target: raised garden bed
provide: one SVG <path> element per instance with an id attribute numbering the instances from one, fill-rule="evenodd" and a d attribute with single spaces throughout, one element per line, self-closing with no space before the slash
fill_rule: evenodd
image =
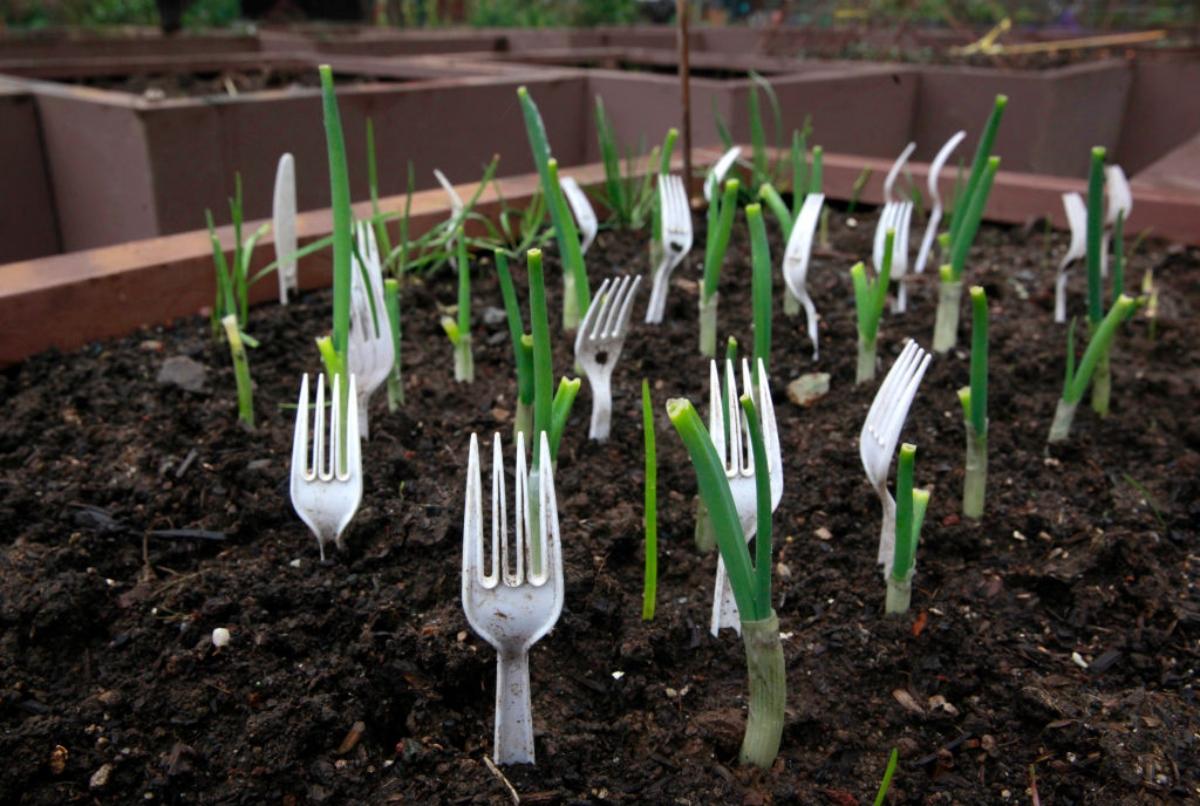
<path id="1" fill-rule="evenodd" d="M 854 314 L 846 266 L 870 251 L 871 214 L 859 212 L 857 228 L 833 214 L 831 250 L 818 254 L 809 283 L 822 313 L 822 361 L 814 366 L 799 322 L 777 316 L 771 375 L 784 450 L 786 492 L 779 510 L 776 591 L 791 693 L 780 759 L 765 773 L 735 766 L 746 684 L 740 642 L 706 633 L 714 559 L 697 555 L 692 543 L 694 475 L 660 408 L 668 396 L 705 397 L 707 365 L 695 352 L 697 248 L 677 274 L 664 327 L 641 325 L 641 302 L 617 373 L 613 441 L 600 447 L 585 441 L 587 391 L 570 421 L 556 477 L 568 579 L 563 619 L 532 655 L 538 766 L 503 771 L 526 801 L 869 802 L 892 746 L 902 754 L 891 797 L 897 802 L 1020 802 L 1033 785 L 1044 802 L 1124 802 L 1193 798 L 1200 784 L 1194 733 L 1200 714 L 1191 692 L 1200 612 L 1195 558 L 1200 437 L 1192 414 L 1200 380 L 1194 304 L 1200 253 L 1147 242 L 1130 263 L 1131 279 L 1152 266 L 1164 289 L 1156 339 L 1139 318 L 1123 331 L 1114 359 L 1114 412 L 1106 421 L 1082 412 L 1069 445 L 1047 452 L 1043 443 L 1061 381 L 1064 329 L 1051 323 L 1053 261 L 1065 239 L 1019 228 L 984 228 L 968 270 L 992 297 L 992 482 L 983 525 L 959 521 L 962 427 L 954 393 L 968 373 L 961 355 L 935 358 L 909 418 L 904 437 L 921 445 L 920 480 L 934 487 L 910 617 L 885 619 L 875 553 L 879 508 L 858 464 L 857 433 L 875 387 L 854 387 Z M 365 461 L 366 497 L 345 549 L 324 566 L 284 497 L 298 374 L 320 369 L 311 337 L 328 326 L 329 296 L 308 294 L 298 306 L 254 308 L 249 328 L 264 344 L 251 356 L 260 424 L 254 435 L 235 426 L 232 375 L 203 318 L 28 361 L 0 374 L 0 397 L 8 413 L 0 453 L 0 700 L 5 718 L 0 792 L 38 805 L 79 799 L 292 802 L 508 802 L 506 788 L 484 763 L 491 739 L 493 655 L 467 626 L 459 604 L 462 499 L 468 432 L 509 431 L 514 387 L 503 322 L 478 324 L 476 384 L 454 386 L 436 304 L 454 301 L 454 280 L 447 273 L 404 288 L 406 408 L 389 417 L 378 402 Z M 650 377 L 659 414 L 661 550 L 658 617 L 641 622 L 641 485 L 637 382 Z M 739 223 L 721 289 L 721 332 L 750 343 L 749 248 Z M 907 315 L 883 319 L 880 349 L 886 365 L 906 335 L 929 341 L 936 289 L 918 283 Z M 646 270 L 645 237 L 604 233 L 588 259 L 592 278 Z M 165 359 L 182 354 L 209 366 L 202 392 L 187 392 L 155 382 Z M 830 371 L 831 393 L 808 409 L 788 403 L 783 386 L 799 372 Z M 474 287 L 476 311 L 501 304 L 492 273 L 483 267 Z M 567 340 L 557 336 L 555 367 L 571 367 Z M 225 626 L 233 642 L 215 652 L 209 634 Z"/>
<path id="2" fill-rule="evenodd" d="M 298 166 L 298 202 L 301 210 L 328 205 L 323 138 L 311 122 L 320 119 L 319 93 L 314 89 L 292 87 L 230 96 L 218 77 L 219 96 L 163 99 L 29 79 L 24 85 L 36 94 L 43 144 L 52 179 L 62 249 L 69 251 L 193 229 L 203 224 L 203 209 L 211 208 L 219 221 L 228 221 L 226 200 L 232 189 L 235 172 L 241 172 L 251 193 L 246 197 L 247 215 L 260 218 L 270 214 L 270 189 L 279 155 L 290 150 Z M 515 111 L 515 89 L 522 81 L 508 70 L 496 77 L 450 76 L 430 63 L 367 63 L 349 60 L 337 70 L 362 78 L 343 89 L 350 163 L 357 197 L 366 196 L 365 121 L 371 116 L 379 132 L 380 188 L 389 195 L 405 191 L 407 159 L 419 167 L 417 187 L 433 186 L 432 167 L 441 167 L 458 182 L 479 176 L 498 143 L 508 143 L 503 171 L 521 174 L 532 167 L 527 150 L 519 149 L 522 123 Z M 527 81 L 555 103 L 554 120 L 569 140 L 581 143 L 582 78 L 557 80 L 550 71 Z M 286 72 L 315 71 L 315 57 L 280 57 L 273 62 Z M 241 57 L 192 64 L 198 71 L 249 70 Z M 490 138 L 472 137 L 469 126 L 478 114 L 496 121 Z M 583 157 L 564 146 L 563 162 L 581 162 Z M 143 61 L 133 72 L 141 75 L 161 68 Z M 114 75 L 114 67 L 95 66 L 91 74 Z M 187 62 L 173 64 L 178 72 Z"/>

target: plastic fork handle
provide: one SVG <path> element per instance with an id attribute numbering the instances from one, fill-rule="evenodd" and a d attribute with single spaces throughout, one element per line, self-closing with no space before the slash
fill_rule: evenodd
<path id="1" fill-rule="evenodd" d="M 365 387 L 357 391 L 358 422 L 359 428 L 360 438 L 364 440 L 369 440 L 369 419 L 368 421 L 370 392 Z"/>
<path id="2" fill-rule="evenodd" d="M 653 285 L 645 320 L 646 324 L 656 324 L 661 323 L 665 308 L 665 303 L 670 273 L 673 268 L 671 264 L 672 260 L 669 250 L 664 248 L 662 257 L 653 275 Z"/>
<path id="3" fill-rule="evenodd" d="M 883 487 L 877 491 L 880 497 L 882 509 L 882 519 L 878 557 L 879 564 L 883 565 L 886 573 L 890 574 L 894 556 L 895 523 L 896 509 L 895 501 L 887 490 L 885 478 Z"/>
<path id="4" fill-rule="evenodd" d="M 739 636 L 741 632 L 740 615 L 731 589 L 723 559 L 718 558 L 718 563 L 714 588 L 714 594 L 710 626 L 710 633 L 717 638 L 722 628 L 733 628 Z"/>
<path id="5" fill-rule="evenodd" d="M 592 413 L 589 434 L 589 438 L 598 442 L 605 442 L 609 439 L 612 411 L 612 401 L 611 378 L 609 373 L 602 370 L 589 377 L 593 400 Z M 616 359 L 611 352 L 609 358 L 610 363 Z"/>
<path id="6" fill-rule="evenodd" d="M 531 707 L 528 655 L 526 651 L 514 652 L 498 652 L 497 663 L 494 744 L 493 760 L 498 764 L 535 763 L 535 754 Z"/>

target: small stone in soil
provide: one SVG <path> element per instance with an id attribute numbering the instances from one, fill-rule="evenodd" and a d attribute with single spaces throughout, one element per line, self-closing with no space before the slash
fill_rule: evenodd
<path id="1" fill-rule="evenodd" d="M 805 374 L 789 383 L 787 387 L 787 394 L 790 401 L 795 404 L 804 407 L 809 407 L 822 398 L 829 392 L 831 374 L 822 372 Z"/>
<path id="2" fill-rule="evenodd" d="M 89 781 L 89 787 L 92 789 L 101 789 L 107 786 L 113 767 L 111 763 L 105 763 L 92 774 Z"/>
<path id="3" fill-rule="evenodd" d="M 157 383 L 164 385 L 173 385 L 190 392 L 201 392 L 204 387 L 207 370 L 206 366 L 186 356 L 173 356 L 165 360 L 157 376 Z"/>

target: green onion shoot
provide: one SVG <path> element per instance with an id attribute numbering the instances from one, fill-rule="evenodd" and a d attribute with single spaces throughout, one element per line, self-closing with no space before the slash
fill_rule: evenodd
<path id="1" fill-rule="evenodd" d="M 590 304 L 590 292 L 577 228 L 558 182 L 558 162 L 552 158 L 542 118 L 526 87 L 520 86 L 517 91 L 534 160 L 538 170 L 541 186 L 555 233 L 564 272 L 563 329 L 571 332 L 577 328 L 581 317 Z"/>
<path id="2" fill-rule="evenodd" d="M 721 269 L 728 247 L 734 217 L 740 181 L 731 178 L 726 180 L 722 194 L 713 193 L 709 204 L 707 216 L 708 224 L 705 248 L 704 268 L 699 301 L 699 312 L 700 326 L 699 343 L 701 355 L 715 357 L 717 328 L 718 283 Z"/>
<path id="3" fill-rule="evenodd" d="M 393 278 L 384 279 L 385 304 L 393 340 L 394 353 L 395 359 L 387 381 L 387 395 L 389 411 L 394 412 L 397 408 L 405 403 L 405 397 L 401 366 L 401 348 L 402 336 L 399 291 L 399 281 Z"/>
<path id="4" fill-rule="evenodd" d="M 866 268 L 861 261 L 851 268 L 857 318 L 858 340 L 858 358 L 856 374 L 856 384 L 868 382 L 874 378 L 876 369 L 876 341 L 879 323 L 886 299 L 894 250 L 895 230 L 890 228 L 886 233 L 880 271 L 877 277 L 872 280 L 867 277 Z"/>
<path id="5" fill-rule="evenodd" d="M 1103 207 L 1106 149 L 1102 147 L 1094 147 L 1091 151 L 1088 186 L 1086 243 L 1087 247 L 1087 315 L 1089 330 L 1094 332 L 1104 318 L 1102 257 L 1103 243 Z M 1099 356 L 1092 383 L 1091 405 L 1094 411 L 1101 416 L 1108 415 L 1111 392 L 1111 376 L 1109 352 L 1107 348 Z"/>
<path id="6" fill-rule="evenodd" d="M 771 501 L 768 463 L 759 415 L 750 396 L 743 396 L 740 402 L 747 415 L 756 476 L 757 516 L 755 558 L 752 562 L 723 465 L 695 408 L 685 399 L 671 399 L 666 406 L 668 416 L 687 449 L 697 476 L 698 487 L 713 523 L 716 538 L 740 615 L 749 676 L 749 714 L 739 758 L 742 763 L 769 768 L 777 756 L 782 734 L 786 693 L 786 678 L 778 619 L 771 605 Z"/>
<path id="7" fill-rule="evenodd" d="M 970 290 L 973 315 L 969 378 L 970 386 L 959 389 L 958 394 L 963 410 L 967 440 L 963 503 L 963 516 L 975 519 L 981 518 L 983 513 L 987 473 L 987 435 L 988 425 L 987 402 L 988 376 L 988 306 L 986 294 L 982 287 L 974 286 Z"/>
<path id="8" fill-rule="evenodd" d="M 772 309 L 772 283 L 771 260 L 765 224 L 760 205 L 752 203 L 745 208 L 751 239 L 752 255 L 752 299 L 753 321 L 753 364 L 755 368 L 755 382 L 758 383 L 757 372 L 760 360 L 768 373 L 770 368 Z"/>
<path id="9" fill-rule="evenodd" d="M 645 549 L 642 619 L 646 621 L 653 621 L 655 614 L 657 579 L 657 477 L 656 444 L 652 404 L 648 380 L 642 379 L 642 406 L 645 462 L 644 467 L 644 513 Z"/>
<path id="10" fill-rule="evenodd" d="M 948 255 L 947 263 L 940 270 L 939 302 L 936 315 L 933 348 L 935 352 L 946 353 L 956 345 L 962 290 L 962 279 L 967 256 L 976 236 L 999 165 L 999 158 L 990 155 L 1008 99 L 1003 95 L 997 95 L 974 156 L 971 171 L 961 194 L 956 190 L 948 232 L 941 242 Z"/>
<path id="11" fill-rule="evenodd" d="M 450 317 L 442 317 L 441 324 L 454 348 L 454 372 L 455 382 L 474 382 L 474 367 L 470 326 L 470 268 L 466 246 L 465 232 L 460 226 L 455 242 L 457 252 L 458 290 L 457 320 Z"/>
<path id="12" fill-rule="evenodd" d="M 349 411 L 349 384 L 346 372 L 350 318 L 352 229 L 353 225 L 345 144 L 334 86 L 332 68 L 328 65 L 319 65 L 322 94 L 322 105 L 330 173 L 333 228 L 333 325 L 331 335 L 317 339 L 317 345 L 325 365 L 329 383 L 339 377 L 341 411 Z M 341 432 L 338 436 L 338 443 L 345 451 L 348 418 L 343 417 L 340 423 Z"/>
<path id="13" fill-rule="evenodd" d="M 246 349 L 239 328 L 236 315 L 231 313 L 222 318 L 221 322 L 227 338 L 234 367 L 238 402 L 239 419 L 249 428 L 254 428 L 255 423 L 253 405 L 253 389 Z"/>
<path id="14" fill-rule="evenodd" d="M 1068 328 L 1066 369 L 1062 396 L 1058 402 L 1048 439 L 1050 443 L 1062 442 L 1068 438 L 1076 409 L 1092 379 L 1102 355 L 1107 354 L 1118 327 L 1135 310 L 1137 303 L 1128 295 L 1121 295 L 1092 334 L 1088 345 L 1077 368 L 1075 362 L 1075 347 L 1074 342 L 1075 322 L 1074 318 Z"/>
<path id="15" fill-rule="evenodd" d="M 930 495 L 929 490 L 913 490 L 913 473 L 916 451 L 916 446 L 906 443 L 900 447 L 897 473 L 895 533 L 893 562 L 887 581 L 885 613 L 899 615 L 908 612 L 911 598 L 911 584 L 915 566 L 915 558 L 920 532 Z"/>
<path id="16" fill-rule="evenodd" d="M 522 316 L 506 255 L 502 249 L 496 249 L 494 255 L 513 349 L 517 380 L 517 405 L 514 420 L 514 439 L 517 433 L 525 434 L 526 444 L 532 444 L 534 392 L 532 338 L 525 333 Z"/>

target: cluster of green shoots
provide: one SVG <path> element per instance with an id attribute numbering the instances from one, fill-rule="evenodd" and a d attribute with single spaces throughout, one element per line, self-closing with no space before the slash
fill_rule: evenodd
<path id="1" fill-rule="evenodd" d="M 580 379 L 563 377 L 552 395 L 553 372 L 552 354 L 546 302 L 541 250 L 533 249 L 527 255 L 531 328 L 530 351 L 532 360 L 533 420 L 532 444 L 539 444 L 541 432 L 547 433 L 552 461 L 557 462 L 559 447 L 569 414 L 581 385 Z M 510 317 L 510 333 L 515 331 Z M 516 329 L 520 329 L 521 323 L 517 321 Z"/>
<path id="2" fill-rule="evenodd" d="M 858 357 L 856 375 L 856 384 L 868 382 L 874 378 L 876 369 L 876 342 L 879 324 L 885 304 L 894 252 L 895 230 L 890 228 L 886 233 L 883 253 L 878 277 L 872 279 L 868 277 L 864 263 L 860 261 L 851 268 L 851 277 L 854 291 L 857 319 L 858 341 Z"/>
<path id="3" fill-rule="evenodd" d="M 622 169 L 622 154 L 601 98 L 598 94 L 595 99 L 596 132 L 604 171 L 603 201 L 610 214 L 609 223 L 614 229 L 643 229 L 649 220 L 657 221 L 656 211 L 657 197 L 656 189 L 658 174 L 669 172 L 670 158 L 678 132 L 673 128 L 669 130 L 663 146 L 655 146 L 646 158 L 647 170 L 642 171 L 640 177 L 635 162 L 635 153 L 629 149 L 624 155 L 624 169 Z"/>
<path id="4" fill-rule="evenodd" d="M 975 239 L 1000 161 L 998 157 L 991 156 L 991 152 L 1007 100 L 1006 96 L 998 94 L 977 148 L 965 189 L 955 195 L 949 221 L 949 231 L 941 236 L 940 242 L 949 261 L 940 268 L 939 301 L 936 314 L 933 348 L 936 352 L 946 353 L 956 345 L 962 290 L 962 280 L 969 251 Z"/>
<path id="5" fill-rule="evenodd" d="M 711 188 L 708 210 L 703 275 L 701 283 L 699 301 L 699 344 L 701 355 L 715 357 L 717 329 L 718 286 L 721 268 L 729 245 L 740 183 L 735 177 L 725 181 L 723 194 L 715 187 Z"/>
<path id="6" fill-rule="evenodd" d="M 896 488 L 896 509 L 894 551 L 891 569 L 886 581 L 887 585 L 885 611 L 889 614 L 901 615 L 907 612 L 910 606 L 912 582 L 915 566 L 915 557 L 920 533 L 931 492 L 927 490 L 913 488 L 913 480 L 916 446 L 906 443 L 901 446 L 899 453 Z"/>
<path id="7" fill-rule="evenodd" d="M 228 200 L 234 233 L 234 248 L 231 265 L 227 258 L 214 224 L 211 211 L 206 209 L 205 213 L 214 259 L 216 293 L 212 313 L 212 324 L 214 337 L 224 336 L 228 343 L 235 372 L 239 418 L 247 427 L 254 428 L 253 386 L 245 347 L 258 347 L 258 342 L 246 333 L 249 307 L 249 289 L 258 278 L 249 277 L 250 264 L 256 244 L 269 230 L 269 225 L 265 223 L 243 240 L 243 224 L 244 220 L 242 182 L 239 172 L 235 177 L 235 195 Z"/>
<path id="8" fill-rule="evenodd" d="M 1048 439 L 1052 443 L 1065 441 L 1069 436 L 1075 412 L 1090 382 L 1092 389 L 1091 401 L 1093 410 L 1102 417 L 1108 414 L 1111 395 L 1111 345 L 1120 326 L 1132 316 L 1140 302 L 1125 294 L 1123 267 L 1123 217 L 1117 216 L 1116 251 L 1112 275 L 1112 306 L 1105 312 L 1101 256 L 1103 233 L 1104 164 L 1107 151 L 1102 147 L 1094 147 L 1091 153 L 1087 206 L 1087 316 L 1090 339 L 1082 357 L 1076 366 L 1075 345 L 1075 319 L 1068 326 L 1066 368 L 1063 391 L 1058 403 Z"/>
<path id="9" fill-rule="evenodd" d="M 772 523 L 770 477 L 761 421 L 752 398 L 748 393 L 739 399 L 749 426 L 756 482 L 757 516 L 754 560 L 750 555 L 724 468 L 709 435 L 693 405 L 686 399 L 669 399 L 666 408 L 670 420 L 683 441 L 696 472 L 699 491 L 711 522 L 740 615 L 749 679 L 749 711 L 739 761 L 765 768 L 770 767 L 777 756 L 782 734 L 786 696 L 786 677 L 778 619 L 771 604 L 772 572 Z"/>
<path id="10" fill-rule="evenodd" d="M 577 228 L 559 184 L 557 161 L 552 157 L 543 122 L 537 107 L 526 88 L 522 85 L 517 91 L 533 156 L 539 175 L 542 193 L 546 201 L 563 265 L 564 276 L 563 327 L 564 331 L 574 331 L 590 303 L 590 291 Z"/>

